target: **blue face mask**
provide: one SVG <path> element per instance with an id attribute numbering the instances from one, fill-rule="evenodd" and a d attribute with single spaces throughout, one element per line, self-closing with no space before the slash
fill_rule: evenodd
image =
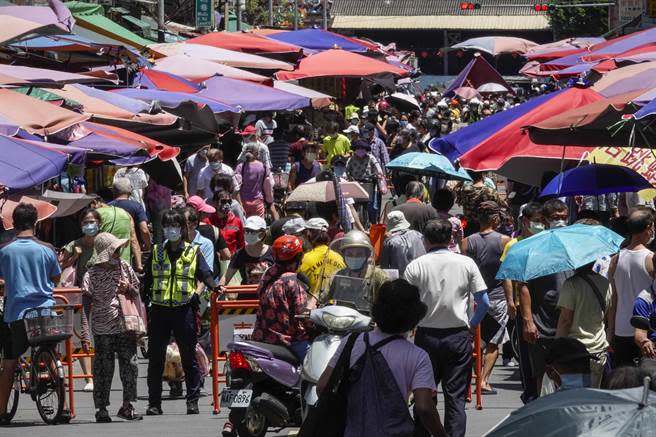
<path id="1" fill-rule="evenodd" d="M 181 239 L 181 229 L 178 227 L 164 227 L 163 230 L 164 238 L 172 242 L 175 242 Z"/>
<path id="2" fill-rule="evenodd" d="M 565 390 L 590 387 L 591 385 L 591 374 L 560 374 L 561 383 L 559 389 L 560 390 Z"/>
<path id="3" fill-rule="evenodd" d="M 82 227 L 82 231 L 84 235 L 90 236 L 94 236 L 98 234 L 99 229 L 97 223 L 87 223 L 89 224 L 84 224 Z"/>

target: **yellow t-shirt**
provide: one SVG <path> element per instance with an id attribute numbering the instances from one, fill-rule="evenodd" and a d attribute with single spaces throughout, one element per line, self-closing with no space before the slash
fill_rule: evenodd
<path id="1" fill-rule="evenodd" d="M 331 277 L 338 271 L 345 268 L 346 266 L 341 255 L 334 251 L 328 249 L 328 245 L 321 245 L 314 248 L 310 251 L 304 254 L 302 262 L 297 273 L 303 273 L 309 278 L 309 289 L 308 293 L 317 298 L 322 287 L 326 287 L 328 283 L 327 279 Z"/>
<path id="2" fill-rule="evenodd" d="M 503 251 L 499 259 L 503 262 L 505 259 L 510 248 L 516 243 L 522 239 L 519 237 L 515 237 L 510 240 L 505 246 Z"/>
<path id="3" fill-rule="evenodd" d="M 351 145 L 350 141 L 346 136 L 338 133 L 335 137 L 326 136 L 323 141 L 323 149 L 326 155 L 326 166 L 330 168 L 330 164 L 333 157 L 339 155 L 345 156 L 351 153 Z"/>

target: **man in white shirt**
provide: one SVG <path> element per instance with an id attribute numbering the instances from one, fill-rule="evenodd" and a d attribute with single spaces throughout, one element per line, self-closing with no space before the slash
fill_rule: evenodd
<path id="1" fill-rule="evenodd" d="M 223 152 L 219 149 L 211 149 L 208 153 L 207 157 L 208 163 L 199 174 L 197 185 L 196 192 L 188 194 L 193 195 L 198 195 L 207 201 L 213 199 L 213 193 L 211 187 L 211 181 L 214 176 L 223 173 L 234 177 L 234 170 L 223 162 Z"/>
<path id="2" fill-rule="evenodd" d="M 407 266 L 404 276 L 407 281 L 419 288 L 421 299 L 428 307 L 427 315 L 418 325 L 415 340 L 416 345 L 427 351 L 432 362 L 436 384 L 442 383 L 445 399 L 445 430 L 450 437 L 464 437 L 466 430 L 465 400 L 468 381 L 472 367 L 472 335 L 471 330 L 477 326 L 486 314 L 489 304 L 486 285 L 475 262 L 466 256 L 449 251 L 448 246 L 451 239 L 452 225 L 447 219 L 434 219 L 428 221 L 423 231 L 424 244 L 428 253 L 416 259 Z M 416 436 L 430 435 L 418 425 Z M 475 302 L 477 305 L 473 317 L 469 318 L 470 310 Z"/>
<path id="3" fill-rule="evenodd" d="M 208 165 L 208 159 L 209 145 L 204 146 L 195 153 L 189 156 L 186 161 L 184 168 L 183 183 L 183 190 L 186 199 L 197 194 L 200 175 L 201 171 Z"/>
<path id="4" fill-rule="evenodd" d="M 274 119 L 274 114 L 271 112 L 264 112 L 261 119 L 256 122 L 255 126 L 256 130 L 257 140 L 263 143 L 267 146 L 274 141 L 273 135 L 274 131 L 277 127 L 277 123 Z"/>

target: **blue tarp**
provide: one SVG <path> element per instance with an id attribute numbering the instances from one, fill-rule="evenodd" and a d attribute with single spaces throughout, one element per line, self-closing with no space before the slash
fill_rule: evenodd
<path id="1" fill-rule="evenodd" d="M 453 133 L 443 137 L 433 139 L 429 144 L 429 148 L 434 151 L 443 154 L 453 162 L 457 160 L 460 156 L 472 149 L 516 119 L 524 115 L 555 97 L 565 90 L 561 90 L 533 98 L 518 106 L 497 113 L 468 126 L 464 127 Z"/>
<path id="2" fill-rule="evenodd" d="M 267 36 L 268 38 L 287 43 L 296 45 L 307 49 L 321 51 L 337 48 L 352 52 L 367 52 L 367 47 L 352 41 L 340 35 L 330 32 L 318 29 L 304 29 L 300 30 L 276 33 Z"/>

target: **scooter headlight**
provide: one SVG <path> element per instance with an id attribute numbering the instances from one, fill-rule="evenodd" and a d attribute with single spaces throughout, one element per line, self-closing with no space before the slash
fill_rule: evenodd
<path id="1" fill-rule="evenodd" d="M 325 324 L 329 329 L 336 330 L 344 330 L 349 328 L 354 323 L 356 318 L 353 316 L 336 316 L 325 311 L 322 315 L 322 319 Z"/>

